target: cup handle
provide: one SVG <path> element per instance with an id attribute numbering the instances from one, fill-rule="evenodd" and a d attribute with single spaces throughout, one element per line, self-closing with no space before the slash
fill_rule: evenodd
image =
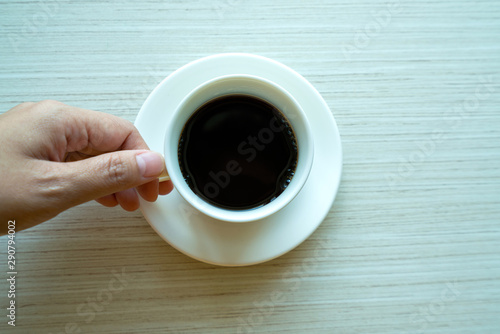
<path id="1" fill-rule="evenodd" d="M 162 174 L 161 174 L 159 178 L 159 182 L 162 182 L 171 180 L 166 170 L 166 168 Z"/>
<path id="2" fill-rule="evenodd" d="M 158 181 L 162 182 L 166 181 L 170 181 L 170 176 L 168 176 L 167 166 L 163 162 L 163 171 L 160 175 L 160 177 L 158 177 Z"/>

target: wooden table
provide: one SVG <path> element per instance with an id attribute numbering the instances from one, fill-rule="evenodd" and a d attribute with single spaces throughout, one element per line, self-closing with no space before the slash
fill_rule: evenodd
<path id="1" fill-rule="evenodd" d="M 222 52 L 248 52 L 273 58 L 297 70 L 322 93 L 338 123 L 344 147 L 344 177 L 336 201 L 319 229 L 301 246 L 274 261 L 250 267 L 224 268 L 197 262 L 171 248 L 152 229 L 139 212 L 131 213 L 90 203 L 71 209 L 54 219 L 17 235 L 17 316 L 15 329 L 7 325 L 7 238 L 1 237 L 1 333 L 386 333 L 500 333 L 500 2 L 494 0 L 472 1 L 365 1 L 226 0 L 204 1 L 5 1 L 0 2 L 0 110 L 4 112 L 22 101 L 53 99 L 84 108 L 101 110 L 133 121 L 149 92 L 168 74 L 192 60 Z"/>

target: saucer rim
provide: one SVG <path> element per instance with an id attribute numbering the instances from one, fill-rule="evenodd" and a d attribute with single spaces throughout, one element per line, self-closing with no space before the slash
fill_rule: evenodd
<path id="1" fill-rule="evenodd" d="M 343 162 L 343 156 L 341 139 L 336 122 L 328 106 L 323 98 L 310 82 L 290 68 L 274 60 L 264 57 L 256 55 L 241 53 L 228 53 L 214 55 L 202 58 L 189 63 L 183 66 L 169 75 L 159 84 L 155 88 L 145 101 L 136 119 L 135 123 L 139 130 L 143 127 L 143 123 L 148 121 L 147 116 L 148 104 L 153 93 L 159 90 L 167 82 L 182 79 L 183 72 L 195 67 L 209 66 L 211 62 L 228 61 L 233 61 L 242 62 L 241 66 L 248 65 L 245 62 L 257 61 L 262 62 L 271 68 L 275 67 L 292 75 L 303 84 L 307 85 L 310 91 L 304 94 L 314 97 L 323 107 L 318 113 L 324 113 L 323 117 L 328 117 L 328 123 L 335 137 L 334 147 L 330 147 L 328 152 L 338 158 L 336 169 L 337 170 L 336 177 L 332 179 L 334 186 L 330 191 L 330 196 L 327 207 L 325 204 L 321 205 L 321 211 L 320 218 L 315 218 L 315 222 L 309 230 L 302 234 L 298 242 L 290 246 L 285 247 L 282 251 L 263 258 L 256 259 L 253 261 L 248 261 L 226 262 L 203 257 L 188 251 L 179 246 L 173 241 L 168 239 L 155 223 L 151 221 L 150 213 L 152 206 L 161 204 L 155 203 L 147 203 L 141 199 L 141 211 L 152 228 L 170 245 L 182 253 L 190 257 L 199 261 L 215 265 L 224 266 L 247 266 L 269 261 L 281 256 L 297 247 L 314 233 L 324 220 L 331 208 L 338 193 L 342 176 Z M 239 225 L 256 224 L 263 221 L 274 221 L 273 217 L 279 214 L 278 212 L 262 220 L 240 224 L 228 223 L 235 225 Z M 259 74 L 255 74 L 255 70 L 247 70 L 241 73 L 259 76 L 272 81 L 273 80 Z M 314 155 L 314 160 L 318 160 L 317 151 Z M 195 83 L 189 83 L 193 88 L 198 85 Z M 281 85 L 280 80 L 274 80 L 277 84 Z M 222 72 L 214 77 L 223 75 L 223 70 Z M 306 107 L 303 107 L 304 111 L 307 115 Z M 307 179 L 306 184 L 313 181 Z M 303 187 L 299 193 L 305 191 Z M 294 92 L 289 93 L 295 96 Z M 206 224 L 209 224 L 206 218 Z M 264 222 L 269 224 L 272 222 Z"/>

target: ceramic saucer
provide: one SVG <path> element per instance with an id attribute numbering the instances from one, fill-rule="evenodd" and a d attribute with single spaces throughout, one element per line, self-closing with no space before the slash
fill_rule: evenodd
<path id="1" fill-rule="evenodd" d="M 154 230 L 168 243 L 181 252 L 200 261 L 223 266 L 244 266 L 264 262 L 280 256 L 296 247 L 311 235 L 325 218 L 333 203 L 339 186 L 342 166 L 342 151 L 339 133 L 334 119 L 326 103 L 317 91 L 307 80 L 291 69 L 282 64 L 264 57 L 246 54 L 221 54 L 200 59 L 188 64 L 174 72 L 160 83 L 150 95 L 139 112 L 135 124 L 151 149 L 163 153 L 164 135 L 172 114 L 182 100 L 192 89 L 213 78 L 236 73 L 259 76 L 274 82 L 281 86 L 294 96 L 307 115 L 314 137 L 314 159 L 309 178 L 300 193 L 283 209 L 271 216 L 258 221 L 243 223 L 232 223 L 216 220 L 199 212 L 187 203 L 176 190 L 152 203 L 141 200 L 141 211 Z"/>

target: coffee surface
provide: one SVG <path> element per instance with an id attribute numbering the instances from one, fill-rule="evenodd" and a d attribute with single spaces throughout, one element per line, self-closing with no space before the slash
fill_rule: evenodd
<path id="1" fill-rule="evenodd" d="M 190 118 L 183 129 L 179 142 L 178 158 L 184 178 L 192 190 L 209 203 L 222 208 L 234 210 L 241 210 L 259 207 L 270 202 L 279 196 L 289 184 L 295 172 L 298 154 L 297 142 L 292 128 L 281 112 L 271 104 L 255 97 L 244 95 L 228 95 L 211 100 L 199 108 Z"/>

